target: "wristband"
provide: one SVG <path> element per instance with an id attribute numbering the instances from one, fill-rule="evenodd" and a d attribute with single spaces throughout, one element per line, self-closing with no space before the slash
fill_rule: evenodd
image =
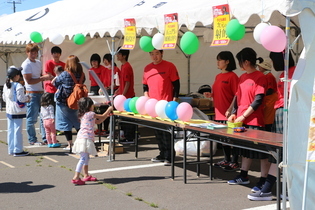
<path id="1" fill-rule="evenodd" d="M 246 119 L 246 116 L 245 118 L 244 114 L 241 115 Z"/>

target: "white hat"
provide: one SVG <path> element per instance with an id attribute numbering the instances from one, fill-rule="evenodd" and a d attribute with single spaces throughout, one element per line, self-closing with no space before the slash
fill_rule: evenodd
<path id="1" fill-rule="evenodd" d="M 263 63 L 258 63 L 257 65 L 267 70 L 272 70 L 272 66 L 270 62 L 266 61 L 261 62 Z"/>

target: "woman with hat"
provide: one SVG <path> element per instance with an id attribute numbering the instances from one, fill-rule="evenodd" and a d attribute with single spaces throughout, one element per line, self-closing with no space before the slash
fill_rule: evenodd
<path id="1" fill-rule="evenodd" d="M 272 67 L 271 62 L 269 62 L 260 57 L 258 58 L 259 62 L 257 65 L 258 66 L 258 70 L 263 73 L 266 77 L 267 81 L 266 94 L 264 98 L 265 100 L 264 116 L 265 126 L 265 130 L 271 132 L 275 117 L 275 110 L 274 105 L 278 98 L 276 77 L 275 79 L 274 75 L 271 73 Z"/>
<path id="2" fill-rule="evenodd" d="M 27 108 L 25 104 L 30 101 L 30 97 L 24 94 L 24 87 L 18 82 L 22 76 L 21 69 L 11 66 L 7 72 L 7 77 L 6 82 L 4 86 L 3 93 L 2 97 L 6 104 L 7 128 L 8 132 L 7 131 L 8 154 L 16 156 L 25 156 L 30 153 L 23 151 L 23 142 L 22 127 L 23 123 L 22 121 L 26 116 L 26 110 Z"/>

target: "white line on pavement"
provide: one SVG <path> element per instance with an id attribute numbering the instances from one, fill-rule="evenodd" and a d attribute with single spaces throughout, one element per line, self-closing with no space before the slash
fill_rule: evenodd
<path id="1" fill-rule="evenodd" d="M 268 205 L 256 207 L 244 209 L 242 210 L 276 210 L 277 208 L 277 204 L 272 204 Z M 286 203 L 286 207 L 289 208 L 290 208 L 290 205 L 288 201 Z M 282 208 L 282 201 L 281 203 L 281 210 Z"/>
<path id="2" fill-rule="evenodd" d="M 57 163 L 58 161 L 51 158 L 47 156 L 43 156 L 43 158 L 47 159 L 53 162 Z"/>
<path id="3" fill-rule="evenodd" d="M 15 166 L 13 166 L 3 161 L 0 161 L 0 163 L 1 163 L 11 168 L 15 168 Z"/>
<path id="4" fill-rule="evenodd" d="M 116 171 L 127 170 L 143 168 L 153 167 L 160 166 L 164 166 L 164 163 L 156 163 L 154 164 L 149 164 L 143 165 L 131 166 L 115 168 L 106 169 L 96 170 L 89 171 L 90 174 L 102 173 Z"/>

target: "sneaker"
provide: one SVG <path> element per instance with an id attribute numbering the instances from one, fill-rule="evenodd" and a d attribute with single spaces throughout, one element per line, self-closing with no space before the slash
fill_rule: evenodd
<path id="1" fill-rule="evenodd" d="M 56 134 L 56 135 L 60 136 L 58 135 L 64 135 L 64 132 L 62 131 L 57 131 Z"/>
<path id="2" fill-rule="evenodd" d="M 224 166 L 224 171 L 236 171 L 240 169 L 238 168 L 240 168 L 238 163 L 229 163 L 229 166 L 228 164 L 225 168 Z"/>
<path id="3" fill-rule="evenodd" d="M 125 140 L 120 140 L 120 143 L 123 144 L 130 144 L 134 143 L 134 140 L 133 140 L 123 139 Z"/>
<path id="4" fill-rule="evenodd" d="M 90 176 L 87 177 L 82 179 L 82 181 L 86 182 L 87 181 L 98 181 L 97 178 L 94 177 L 90 175 Z"/>
<path id="5" fill-rule="evenodd" d="M 14 157 L 25 156 L 29 155 L 29 152 L 24 151 L 20 153 L 14 153 L 13 157 L 14 155 Z"/>
<path id="6" fill-rule="evenodd" d="M 165 162 L 165 159 L 164 159 L 159 156 L 156 157 L 151 159 L 152 162 Z"/>
<path id="7" fill-rule="evenodd" d="M 262 190 L 264 184 L 263 184 L 259 182 L 258 182 L 255 187 L 254 187 L 250 190 L 254 193 Z"/>
<path id="8" fill-rule="evenodd" d="M 55 143 L 51 145 L 51 148 L 56 148 L 61 146 L 61 144 L 59 143 Z"/>
<path id="9" fill-rule="evenodd" d="M 228 184 L 233 185 L 238 185 L 236 184 L 245 185 L 250 183 L 250 182 L 248 178 L 249 177 L 241 177 L 240 175 L 235 178 L 236 179 L 230 180 L 228 182 Z"/>
<path id="10" fill-rule="evenodd" d="M 169 160 L 165 160 L 164 162 L 164 166 L 171 166 L 171 162 Z"/>
<path id="11" fill-rule="evenodd" d="M 37 141 L 35 142 L 30 142 L 29 144 L 31 145 L 38 146 L 42 145 L 42 143 Z"/>
<path id="12" fill-rule="evenodd" d="M 47 144 L 47 147 L 50 148 L 51 148 L 53 144 Z"/>
<path id="13" fill-rule="evenodd" d="M 229 165 L 229 162 L 225 160 L 222 160 L 218 162 L 213 165 L 213 166 L 218 168 L 223 167 L 225 167 Z"/>
<path id="14" fill-rule="evenodd" d="M 264 193 L 260 191 L 253 193 L 248 195 L 247 197 L 249 200 L 256 201 L 270 201 L 274 198 L 272 198 L 272 194 L 271 192 L 265 193 Z"/>
<path id="15" fill-rule="evenodd" d="M 64 147 L 63 150 L 67 150 L 70 151 L 70 147 Z"/>
<path id="16" fill-rule="evenodd" d="M 85 185 L 85 182 L 80 179 L 76 180 L 71 180 L 72 183 L 76 185 Z"/>
<path id="17" fill-rule="evenodd" d="M 100 131 L 101 130 L 97 129 L 94 131 L 95 135 L 96 135 L 100 133 Z"/>

